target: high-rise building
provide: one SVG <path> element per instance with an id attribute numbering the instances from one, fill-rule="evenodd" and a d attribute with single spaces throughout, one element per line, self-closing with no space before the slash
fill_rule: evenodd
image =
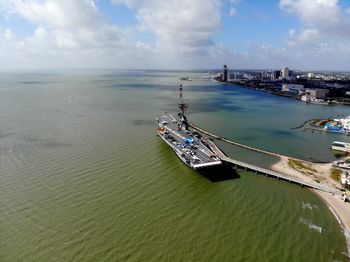
<path id="1" fill-rule="evenodd" d="M 236 80 L 241 78 L 241 74 L 239 72 L 231 71 L 228 73 L 229 78 L 228 76 L 229 80 Z"/>
<path id="2" fill-rule="evenodd" d="M 271 79 L 274 80 L 278 80 L 280 76 L 281 71 L 277 70 L 274 70 L 271 75 Z"/>
<path id="3" fill-rule="evenodd" d="M 227 82 L 228 78 L 228 69 L 227 65 L 225 65 L 223 66 L 222 81 Z"/>
<path id="4" fill-rule="evenodd" d="M 282 79 L 286 79 L 289 78 L 289 68 L 288 67 L 284 67 L 283 69 L 282 67 L 281 73 L 281 77 Z"/>

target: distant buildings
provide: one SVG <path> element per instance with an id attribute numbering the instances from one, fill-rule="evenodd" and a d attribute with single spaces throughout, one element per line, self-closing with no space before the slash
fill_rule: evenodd
<path id="1" fill-rule="evenodd" d="M 272 70 L 271 79 L 272 80 L 274 80 L 275 81 L 279 79 L 281 74 L 281 71 L 279 70 L 274 70 L 273 72 Z"/>
<path id="2" fill-rule="evenodd" d="M 280 70 L 273 70 L 270 75 L 272 81 L 283 80 L 291 80 L 293 75 L 293 71 L 289 70 L 289 67 L 284 67 Z"/>
<path id="3" fill-rule="evenodd" d="M 233 81 L 242 79 L 243 77 L 241 73 L 237 72 L 231 72 L 233 71 L 229 72 L 229 81 Z"/>
<path id="4" fill-rule="evenodd" d="M 290 75 L 289 74 L 289 68 L 288 67 L 284 67 L 283 69 L 282 67 L 281 74 L 281 78 L 284 79 L 289 79 Z"/>
<path id="5" fill-rule="evenodd" d="M 304 85 L 294 84 L 283 84 L 282 87 L 282 92 L 284 92 L 297 95 L 301 95 L 306 92 L 305 91 Z"/>
<path id="6" fill-rule="evenodd" d="M 327 95 L 329 94 L 329 90 L 325 89 L 307 89 L 306 88 L 305 93 L 301 98 L 301 101 L 319 104 L 329 104 L 329 101 L 326 101 Z"/>
<path id="7" fill-rule="evenodd" d="M 329 90 L 325 89 L 307 89 L 306 92 L 311 98 L 318 99 L 324 99 L 322 100 L 326 99 L 327 96 L 329 92 Z"/>
<path id="8" fill-rule="evenodd" d="M 215 79 L 220 82 L 228 83 L 266 91 L 278 95 L 295 98 L 310 103 L 323 105 L 334 104 L 345 104 L 350 105 L 350 72 L 335 72 L 299 71 L 301 70 L 292 71 L 286 66 L 280 69 L 274 70 L 229 70 L 227 65 L 223 65 L 221 69 L 217 71 L 217 75 Z"/>

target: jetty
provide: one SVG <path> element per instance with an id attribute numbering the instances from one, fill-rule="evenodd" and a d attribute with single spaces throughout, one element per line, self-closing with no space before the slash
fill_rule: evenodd
<path id="1" fill-rule="evenodd" d="M 235 169 L 252 172 L 256 174 L 263 175 L 281 180 L 296 184 L 305 187 L 318 190 L 332 194 L 341 195 L 340 191 L 323 186 L 316 183 L 303 181 L 303 180 L 286 175 L 267 169 L 263 168 L 234 159 L 227 156 L 211 141 L 207 140 L 208 145 L 215 154 L 223 161 L 230 164 Z M 218 136 L 200 128 L 190 122 L 189 124 L 191 127 L 199 132 L 204 134 L 210 137 L 221 141 L 257 152 L 278 157 L 287 157 L 283 155 L 255 148 L 232 141 Z M 289 157 L 287 158 L 294 159 Z"/>

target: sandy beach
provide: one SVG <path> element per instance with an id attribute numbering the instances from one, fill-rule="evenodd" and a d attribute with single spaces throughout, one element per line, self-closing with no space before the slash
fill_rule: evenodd
<path id="1" fill-rule="evenodd" d="M 339 181 L 334 180 L 331 176 L 332 167 L 332 163 L 314 163 L 307 161 L 270 152 L 264 150 L 258 149 L 219 137 L 192 124 L 189 125 L 196 130 L 215 139 L 218 139 L 227 143 L 261 153 L 276 156 L 280 158 L 280 160 L 269 167 L 274 171 L 300 180 L 309 183 L 319 184 L 332 189 L 338 190 L 339 194 L 328 193 L 314 189 L 311 190 L 318 195 L 327 205 L 336 218 L 344 232 L 347 244 L 348 252 L 348 256 L 350 259 L 350 203 L 344 202 L 342 198 L 342 191 L 340 190 L 342 186 Z M 350 196 L 350 192 L 348 192 L 348 197 Z"/>
<path id="2" fill-rule="evenodd" d="M 271 169 L 277 172 L 293 177 L 298 178 L 306 182 L 316 182 L 332 188 L 338 189 L 342 186 L 330 177 L 332 165 L 331 163 L 322 164 L 318 164 L 300 160 L 307 168 L 306 170 L 296 168 L 292 168 L 289 163 L 289 158 L 281 156 L 279 161 L 271 166 Z M 325 202 L 335 216 L 343 230 L 346 238 L 348 249 L 348 254 L 350 254 L 350 204 L 343 201 L 341 195 L 336 195 L 317 190 L 311 190 L 315 193 Z M 310 170 L 314 170 L 314 172 L 310 172 Z"/>

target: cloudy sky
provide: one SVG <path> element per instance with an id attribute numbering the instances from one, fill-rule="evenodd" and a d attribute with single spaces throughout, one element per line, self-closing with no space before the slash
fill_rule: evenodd
<path id="1" fill-rule="evenodd" d="M 168 0 L 0 0 L 0 69 L 77 68 L 181 69 L 206 69 L 219 68 L 225 63 L 231 68 L 247 68 L 251 69 L 278 68 L 287 65 L 294 69 L 319 70 L 350 70 L 350 0 Z"/>

